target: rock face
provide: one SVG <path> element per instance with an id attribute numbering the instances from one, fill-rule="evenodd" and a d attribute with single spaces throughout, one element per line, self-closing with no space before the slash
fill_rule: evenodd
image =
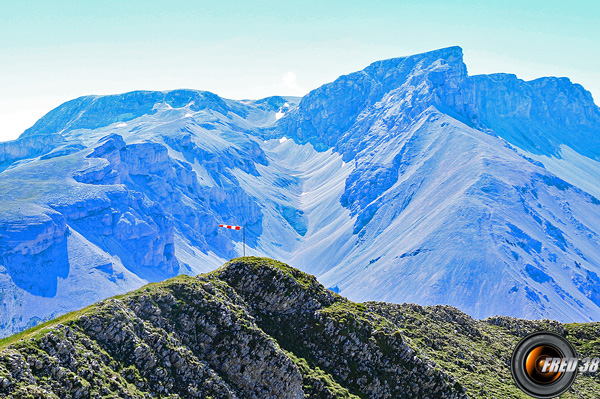
<path id="1" fill-rule="evenodd" d="M 399 397 L 466 398 L 460 385 L 451 377 L 417 355 L 391 323 L 360 305 L 355 304 L 325 289 L 314 278 L 273 260 L 257 258 L 241 258 L 225 265 L 213 273 L 196 277 L 179 277 L 149 286 L 118 299 L 110 299 L 25 334 L 28 338 L 18 341 L 8 338 L 0 355 L 0 393 L 16 398 L 37 396 L 68 398 L 120 397 L 283 398 Z M 7 347 L 8 340 L 15 342 Z"/>
<path id="2" fill-rule="evenodd" d="M 65 278 L 69 271 L 66 266 L 67 256 L 66 237 L 69 233 L 65 218 L 60 213 L 51 210 L 41 213 L 39 209 L 27 209 L 10 224 L 5 224 L 0 231 L 0 237 L 7 237 L 0 241 L 0 258 L 17 286 L 35 293 L 40 296 L 47 297 L 56 295 L 57 288 L 56 281 L 57 277 Z"/>
<path id="3" fill-rule="evenodd" d="M 27 137 L 21 137 L 17 140 L 0 143 L 0 171 L 4 170 L 18 161 L 52 153 L 55 148 L 64 142 L 64 137 L 59 134 L 51 133 L 53 134 L 35 135 Z M 75 150 L 72 146 L 68 149 Z"/>
<path id="4" fill-rule="evenodd" d="M 501 317 L 478 321 L 449 306 L 427 307 L 370 302 L 365 304 L 354 303 L 326 289 L 311 276 L 271 259 L 247 257 L 235 259 L 211 273 L 194 277 L 181 276 L 159 283 L 151 284 L 124 296 L 112 298 L 0 342 L 0 394 L 11 397 L 82 398 L 112 397 L 127 398 L 373 398 L 525 398 L 512 383 L 508 366 L 511 351 L 521 337 L 530 332 L 549 329 L 566 336 L 586 356 L 600 338 L 596 325 L 565 325 L 548 320 L 540 322 Z M 579 376 L 573 391 L 564 397 L 593 398 L 600 392 L 598 381 L 590 375 Z"/>
<path id="5" fill-rule="evenodd" d="M 543 78 L 528 82 L 506 74 L 469 76 L 459 46 L 412 56 L 380 61 L 310 92 L 304 98 L 274 97 L 253 101 L 235 101 L 197 90 L 141 91 L 109 96 L 87 96 L 67 102 L 48 113 L 17 140 L 0 144 L 0 301 L 0 335 L 5 335 L 119 293 L 176 275 L 206 272 L 242 253 L 242 232 L 217 228 L 221 224 L 245 225 L 246 253 L 276 257 L 317 276 L 321 282 L 353 300 L 407 301 L 422 304 L 450 304 L 480 318 L 499 314 L 531 318 L 551 317 L 563 321 L 600 320 L 600 199 L 600 111 L 586 90 L 564 78 Z"/>
<path id="6" fill-rule="evenodd" d="M 480 127 L 488 127 L 512 144 L 535 154 L 561 156 L 560 145 L 565 145 L 590 158 L 600 161 L 600 138 L 597 133 L 600 122 L 600 113 L 590 93 L 580 85 L 574 84 L 567 78 L 540 78 L 529 82 L 525 82 L 510 74 L 495 74 L 470 77 L 467 84 L 466 104 L 470 105 L 464 112 Z"/>
<path id="7" fill-rule="evenodd" d="M 257 165 L 268 166 L 268 160 L 257 142 L 248 138 L 247 133 L 270 120 L 284 103 L 295 103 L 293 98 L 270 98 L 250 104 L 224 100 L 211 93 L 192 91 L 173 91 L 164 93 L 138 92 L 117 96 L 81 98 L 67 103 L 46 115 L 18 140 L 0 145 L 1 196 L 0 213 L 0 296 L 4 306 L 0 310 L 0 335 L 6 335 L 59 314 L 85 306 L 103 298 L 183 273 L 194 274 L 211 269 L 237 253 L 233 246 L 243 238 L 217 228 L 220 223 L 246 225 L 248 245 L 255 245 L 262 232 L 263 212 L 256 199 L 243 190 L 235 171 L 258 176 Z"/>

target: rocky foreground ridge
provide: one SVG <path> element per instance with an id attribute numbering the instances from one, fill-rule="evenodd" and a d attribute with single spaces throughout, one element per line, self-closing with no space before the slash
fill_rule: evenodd
<path id="1" fill-rule="evenodd" d="M 126 295 L 112 298 L 0 341 L 0 397 L 23 398 L 434 398 L 526 398 L 513 384 L 508 367 L 512 349 L 521 337 L 532 331 L 551 329 L 565 335 L 583 356 L 598 354 L 600 328 L 597 323 L 566 325 L 551 321 L 530 321 L 501 317 L 478 321 L 449 306 L 426 307 L 372 302 L 362 304 L 354 303 L 326 289 L 312 276 L 268 258 L 246 257 L 232 260 L 216 271 L 195 277 L 181 276 L 149 285 Z M 573 389 L 563 397 L 594 398 L 600 391 L 600 381 L 596 375 L 580 375 Z"/>

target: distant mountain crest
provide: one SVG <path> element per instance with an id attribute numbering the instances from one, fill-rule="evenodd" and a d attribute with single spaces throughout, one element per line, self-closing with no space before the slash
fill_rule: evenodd
<path id="1" fill-rule="evenodd" d="M 72 100 L 51 111 L 15 141 L 0 144 L 0 284 L 4 306 L 0 308 L 0 326 L 4 334 L 151 282 L 182 274 L 204 273 L 242 252 L 242 233 L 218 228 L 219 224 L 245 226 L 247 253 L 275 257 L 317 276 L 321 282 L 354 300 L 378 300 L 453 305 L 478 318 L 500 314 L 531 318 L 550 317 L 564 321 L 600 320 L 600 228 L 600 112 L 588 91 L 564 78 L 542 78 L 527 82 L 506 74 L 469 76 L 459 46 L 411 56 L 379 61 L 314 90 L 301 99 L 277 96 L 259 100 L 230 100 L 197 90 L 140 91 L 108 96 L 90 96 Z"/>

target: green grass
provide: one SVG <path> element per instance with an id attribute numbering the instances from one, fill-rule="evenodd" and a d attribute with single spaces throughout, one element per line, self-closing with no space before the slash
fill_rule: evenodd
<path id="1" fill-rule="evenodd" d="M 95 304 L 83 309 L 65 314 L 56 318 L 45 322 L 17 334 L 0 339 L 0 350 L 5 348 L 20 341 L 29 340 L 33 340 L 53 329 L 56 326 L 60 324 L 64 325 L 68 325 L 82 316 L 93 313 L 97 306 Z"/>
<path id="2" fill-rule="evenodd" d="M 33 340 L 48 332 L 60 324 L 64 325 L 68 325 L 85 315 L 92 315 L 98 310 L 99 304 L 93 304 L 83 309 L 65 314 L 54 319 L 45 322 L 16 334 L 0 339 L 0 350 L 5 348 L 20 341 L 27 340 Z M 120 300 L 133 297 L 133 296 L 143 294 L 152 294 L 165 289 L 172 285 L 185 282 L 186 283 L 197 281 L 196 278 L 185 275 L 180 275 L 161 282 L 153 283 L 148 284 L 136 290 L 123 294 L 111 297 L 99 303 L 111 300 Z"/>
<path id="3" fill-rule="evenodd" d="M 311 368 L 306 359 L 297 356 L 292 352 L 284 351 L 299 369 L 303 377 L 303 387 L 306 394 L 311 394 L 317 397 L 321 393 L 329 395 L 328 397 L 339 399 L 347 398 L 352 399 L 360 399 L 360 397 L 351 393 L 345 388 L 335 381 L 333 377 L 319 367 Z"/>

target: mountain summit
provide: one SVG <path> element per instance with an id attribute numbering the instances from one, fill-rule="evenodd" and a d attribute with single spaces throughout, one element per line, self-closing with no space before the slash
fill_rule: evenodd
<path id="1" fill-rule="evenodd" d="M 359 72 L 344 76 L 311 92 L 301 100 L 298 108 L 292 112 L 296 118 L 288 118 L 276 126 L 274 136 L 289 134 L 300 143 L 310 142 L 323 148 L 331 147 L 351 158 L 359 152 L 366 140 L 364 123 L 356 124 L 357 120 L 387 111 L 397 115 L 394 121 L 396 129 L 405 129 L 430 106 L 470 126 L 485 131 L 490 130 L 513 145 L 539 155 L 558 155 L 563 144 L 592 159 L 600 160 L 600 138 L 597 133 L 600 122 L 600 112 L 589 93 L 580 85 L 572 84 L 568 78 L 541 78 L 526 83 L 514 75 L 502 74 L 468 76 L 461 47 L 451 47 L 422 54 L 376 62 Z"/>
<path id="2" fill-rule="evenodd" d="M 203 91 L 134 92 L 109 96 L 90 96 L 72 100 L 49 112 L 17 140 L 0 144 L 0 243 L 0 325 L 4 335 L 105 298 L 177 275 L 207 272 L 242 252 L 242 233 L 218 228 L 221 223 L 245 226 L 247 253 L 272 256 L 317 276 L 320 281 L 351 299 L 453 305 L 480 319 L 498 314 L 530 318 L 550 317 L 563 321 L 600 320 L 600 130 L 600 112 L 588 91 L 564 78 L 542 78 L 527 82 L 506 74 L 469 76 L 459 46 L 412 56 L 380 61 L 310 92 L 304 98 L 274 97 L 252 101 L 234 101 Z"/>

